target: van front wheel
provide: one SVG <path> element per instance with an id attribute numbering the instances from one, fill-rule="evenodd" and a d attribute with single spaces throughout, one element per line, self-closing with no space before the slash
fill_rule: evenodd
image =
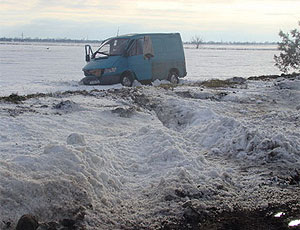
<path id="1" fill-rule="evenodd" d="M 128 73 L 126 73 L 122 75 L 121 79 L 121 83 L 123 86 L 130 87 L 132 86 L 134 80 L 132 74 Z"/>
<path id="2" fill-rule="evenodd" d="M 169 75 L 168 80 L 173 84 L 178 84 L 179 82 L 179 78 L 177 73 L 175 72 L 171 72 Z"/>

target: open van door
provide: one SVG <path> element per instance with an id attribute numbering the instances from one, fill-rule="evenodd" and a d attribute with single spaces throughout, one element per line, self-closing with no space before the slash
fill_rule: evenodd
<path id="1" fill-rule="evenodd" d="M 134 72 L 136 76 L 137 80 L 141 81 L 146 80 L 151 80 L 152 78 L 152 59 L 154 55 L 152 44 L 150 36 L 145 36 L 134 40 L 127 53 L 128 55 L 128 68 Z"/>
<path id="2" fill-rule="evenodd" d="M 154 52 L 152 44 L 152 40 L 151 40 L 150 36 L 144 36 L 143 52 L 143 53 L 145 59 L 149 59 L 154 57 Z"/>

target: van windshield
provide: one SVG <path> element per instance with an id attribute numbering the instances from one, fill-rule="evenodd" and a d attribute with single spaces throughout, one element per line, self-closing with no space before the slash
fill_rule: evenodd
<path id="1" fill-rule="evenodd" d="M 114 38 L 104 42 L 100 47 L 94 54 L 94 58 L 98 58 L 104 55 L 105 56 L 118 56 L 123 55 L 127 46 L 128 42 L 129 39 L 123 38 Z"/>

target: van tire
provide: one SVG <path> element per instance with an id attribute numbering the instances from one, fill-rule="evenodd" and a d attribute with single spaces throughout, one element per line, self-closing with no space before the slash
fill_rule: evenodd
<path id="1" fill-rule="evenodd" d="M 132 74 L 128 72 L 127 72 L 123 74 L 122 73 L 121 79 L 121 83 L 123 86 L 130 87 L 132 86 L 134 79 Z"/>
<path id="2" fill-rule="evenodd" d="M 168 80 L 173 84 L 178 84 L 179 82 L 179 78 L 178 74 L 174 71 L 173 71 L 169 73 Z"/>

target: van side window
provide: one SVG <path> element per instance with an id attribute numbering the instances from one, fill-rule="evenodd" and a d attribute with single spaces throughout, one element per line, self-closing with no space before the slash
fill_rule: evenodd
<path id="1" fill-rule="evenodd" d="M 130 49 L 128 53 L 128 56 L 134 56 L 136 53 L 136 41 L 134 41 L 133 44 Z"/>
<path id="2" fill-rule="evenodd" d="M 142 38 L 141 38 L 137 40 L 137 55 L 142 55 L 143 53 L 143 46 L 144 42 Z"/>
<path id="3" fill-rule="evenodd" d="M 130 55 L 128 56 L 132 56 L 141 55 L 143 54 L 143 39 L 138 39 L 136 40 L 135 40 L 133 45 L 130 50 L 128 54 Z"/>

